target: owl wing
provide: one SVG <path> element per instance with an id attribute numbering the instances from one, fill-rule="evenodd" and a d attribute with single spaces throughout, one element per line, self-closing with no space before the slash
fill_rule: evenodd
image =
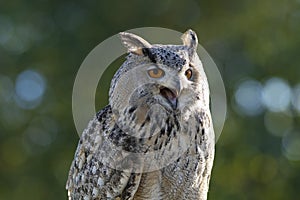
<path id="1" fill-rule="evenodd" d="M 107 140 L 115 124 L 110 106 L 106 106 L 90 121 L 88 126 L 84 131 L 81 137 L 69 172 L 69 176 L 67 181 L 66 188 L 68 191 L 69 200 L 76 200 L 81 199 L 85 200 L 100 199 L 132 199 L 138 187 L 141 176 L 141 174 L 131 172 L 127 170 L 121 171 L 111 168 L 103 163 L 103 161 L 100 157 L 99 151 L 103 146 L 107 146 Z"/>

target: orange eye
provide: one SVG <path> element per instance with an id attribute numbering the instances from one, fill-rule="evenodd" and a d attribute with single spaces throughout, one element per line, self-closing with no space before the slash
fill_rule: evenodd
<path id="1" fill-rule="evenodd" d="M 185 71 L 185 75 L 189 81 L 191 79 L 193 74 L 192 75 L 192 71 L 193 70 L 189 69 Z"/>
<path id="2" fill-rule="evenodd" d="M 152 69 L 148 70 L 148 73 L 150 77 L 155 78 L 159 78 L 163 76 L 164 75 L 164 71 L 158 68 L 154 68 L 156 69 Z"/>

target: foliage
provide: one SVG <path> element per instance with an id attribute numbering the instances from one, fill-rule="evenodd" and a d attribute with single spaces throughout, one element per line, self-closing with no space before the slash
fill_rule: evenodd
<path id="1" fill-rule="evenodd" d="M 76 73 L 82 61 L 95 46 L 108 37 L 122 31 L 133 28 L 151 26 L 164 27 L 183 32 L 190 27 L 197 32 L 200 42 L 215 60 L 223 76 L 228 96 L 228 116 L 223 132 L 216 146 L 216 156 L 208 199 L 294 199 L 299 196 L 300 176 L 300 129 L 299 125 L 300 107 L 300 91 L 299 87 L 300 65 L 299 53 L 300 49 L 300 0 L 261 0 L 197 1 L 193 0 L 181 1 L 160 0 L 148 1 L 57 1 L 25 1 L 0 1 L 0 199 L 46 199 L 66 199 L 65 183 L 78 138 L 72 119 L 72 88 Z M 109 86 L 109 80 L 115 70 L 109 70 L 106 77 L 101 80 L 99 88 L 105 92 L 98 92 L 96 105 L 99 109 L 107 103 L 107 90 Z M 249 81 L 258 87 L 246 87 L 240 87 Z M 114 69 L 121 62 L 117 62 L 112 65 Z M 256 94 L 250 96 L 245 99 L 246 94 Z"/>

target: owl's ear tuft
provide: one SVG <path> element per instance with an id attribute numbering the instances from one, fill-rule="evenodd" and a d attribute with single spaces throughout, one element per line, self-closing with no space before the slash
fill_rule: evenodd
<path id="1" fill-rule="evenodd" d="M 181 37 L 182 42 L 183 40 L 183 45 L 187 46 L 189 50 L 190 55 L 191 54 L 194 54 L 196 52 L 198 43 L 198 39 L 196 33 L 192 30 L 191 29 L 187 30 Z"/>
<path id="2" fill-rule="evenodd" d="M 127 47 L 127 51 L 138 55 L 143 55 L 143 49 L 147 48 L 151 48 L 151 44 L 147 42 L 147 41 L 140 37 L 134 34 L 125 32 L 120 32 L 119 34 L 122 42 L 125 47 L 126 49 Z"/>

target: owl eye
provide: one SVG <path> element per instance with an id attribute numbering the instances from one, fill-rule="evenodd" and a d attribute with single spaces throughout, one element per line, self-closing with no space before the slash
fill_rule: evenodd
<path id="1" fill-rule="evenodd" d="M 164 71 L 158 68 L 154 68 L 156 69 L 152 69 L 148 70 L 148 73 L 150 77 L 155 78 L 159 78 L 163 76 L 164 75 Z"/>
<path id="2" fill-rule="evenodd" d="M 191 79 L 193 74 L 191 69 L 189 69 L 185 71 L 185 75 L 189 81 Z"/>

